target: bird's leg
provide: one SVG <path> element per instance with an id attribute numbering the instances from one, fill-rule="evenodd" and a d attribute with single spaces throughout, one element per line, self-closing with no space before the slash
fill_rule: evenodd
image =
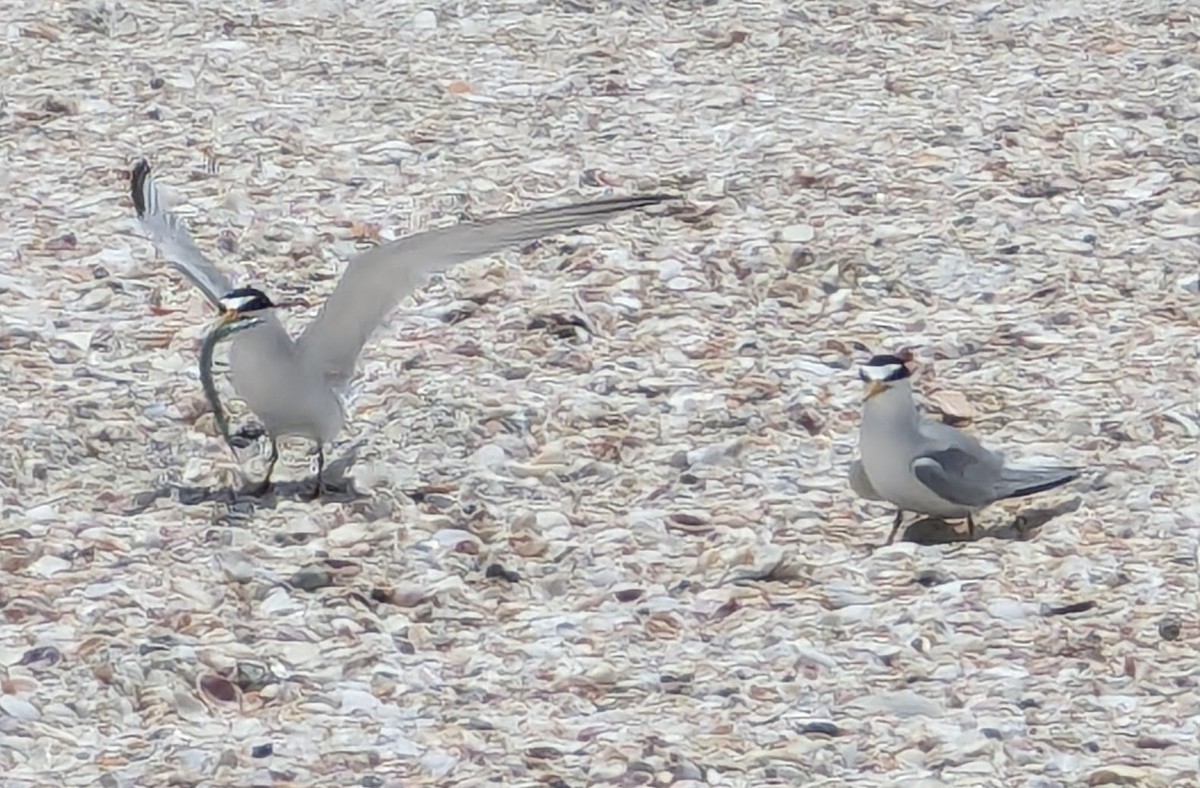
<path id="1" fill-rule="evenodd" d="M 325 461 L 323 445 L 319 443 L 317 450 L 318 458 L 316 480 L 315 487 L 312 496 L 312 500 L 316 500 L 323 496 L 326 489 L 323 480 L 323 476 Z"/>
<path id="2" fill-rule="evenodd" d="M 251 493 L 256 496 L 265 494 L 271 485 L 271 478 L 274 468 L 279 456 L 279 452 L 276 439 L 272 436 L 271 441 L 271 453 L 268 464 L 265 477 L 262 481 L 252 489 Z"/>
<path id="3" fill-rule="evenodd" d="M 898 510 L 894 519 L 892 528 L 888 538 L 885 543 L 885 546 L 893 543 L 902 522 L 904 514 L 903 510 Z"/>
<path id="4" fill-rule="evenodd" d="M 229 443 L 236 448 L 241 449 L 248 447 L 252 443 L 265 435 L 264 429 L 259 425 L 251 423 L 244 426 L 231 436 Z"/>
<path id="5" fill-rule="evenodd" d="M 976 537 L 976 529 L 972 514 L 968 512 L 967 518 L 968 534 L 968 538 L 973 541 Z"/>

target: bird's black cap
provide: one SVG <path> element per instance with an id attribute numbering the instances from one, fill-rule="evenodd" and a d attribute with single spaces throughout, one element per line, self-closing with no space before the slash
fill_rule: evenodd
<path id="1" fill-rule="evenodd" d="M 899 356 L 883 354 L 874 356 L 859 369 L 860 380 L 868 381 L 893 382 L 909 378 L 912 374 L 905 360 Z"/>
<path id="2" fill-rule="evenodd" d="M 275 308 L 277 305 L 271 301 L 269 297 L 261 291 L 252 287 L 242 287 L 230 291 L 221 298 L 222 305 L 228 310 L 243 313 Z"/>

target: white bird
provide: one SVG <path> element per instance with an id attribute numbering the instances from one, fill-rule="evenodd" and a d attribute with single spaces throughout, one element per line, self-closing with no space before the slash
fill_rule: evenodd
<path id="1" fill-rule="evenodd" d="M 859 440 L 860 460 L 852 461 L 849 473 L 850 487 L 863 498 L 890 502 L 899 508 L 886 544 L 893 542 L 906 511 L 942 518 L 966 518 L 970 538 L 975 536 L 974 513 L 999 500 L 1027 496 L 1063 485 L 1079 477 L 1080 468 L 1061 466 L 1020 468 L 1007 465 L 1002 454 L 987 449 L 971 436 L 951 426 L 922 418 L 917 412 L 911 385 L 911 370 L 905 359 L 892 355 L 876 355 L 860 368 L 860 378 L 867 384 Z"/>
<path id="2" fill-rule="evenodd" d="M 140 224 L 165 259 L 204 292 L 221 314 L 217 328 L 206 338 L 201 354 L 201 375 L 206 394 L 226 441 L 233 447 L 238 445 L 229 431 L 211 376 L 212 353 L 218 341 L 231 336 L 230 367 L 234 389 L 261 421 L 272 447 L 265 479 L 251 492 L 262 495 L 268 488 L 278 453 L 277 438 L 289 435 L 305 437 L 317 443 L 318 463 L 315 497 L 321 495 L 325 443 L 332 441 L 343 427 L 345 415 L 340 394 L 353 375 L 363 345 L 395 305 L 432 275 L 468 260 L 588 224 L 602 222 L 621 212 L 670 200 L 674 196 L 659 194 L 612 198 L 553 207 L 415 234 L 381 245 L 354 258 L 317 315 L 294 341 L 276 317 L 276 304 L 258 288 L 234 286 L 200 251 L 181 222 L 162 205 L 147 162 L 141 159 L 131 173 L 131 194 Z"/>

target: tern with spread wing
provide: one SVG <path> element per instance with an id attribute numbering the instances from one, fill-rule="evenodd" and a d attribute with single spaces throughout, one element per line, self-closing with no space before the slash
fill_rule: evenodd
<path id="1" fill-rule="evenodd" d="M 1079 477 L 1080 468 L 1059 466 L 1022 468 L 1007 465 L 1002 454 L 988 450 L 971 436 L 951 426 L 921 418 L 913 398 L 910 367 L 904 359 L 891 355 L 875 355 L 859 371 L 866 388 L 859 442 L 861 458 L 850 466 L 850 487 L 863 498 L 890 502 L 899 508 L 886 544 L 893 542 L 906 511 L 942 518 L 966 518 L 970 538 L 975 538 L 974 513 L 999 500 L 1027 496 L 1063 485 Z"/>
<path id="2" fill-rule="evenodd" d="M 140 225 L 167 262 L 195 284 L 219 311 L 218 325 L 204 341 L 201 370 L 206 396 L 227 442 L 236 447 L 211 380 L 212 353 L 217 343 L 230 337 L 230 371 L 234 389 L 260 420 L 272 447 L 265 480 L 252 491 L 257 495 L 267 491 L 278 455 L 278 438 L 298 435 L 317 443 L 318 462 L 315 497 L 322 495 L 325 444 L 336 438 L 345 420 L 341 392 L 352 377 L 363 345 L 397 303 L 435 274 L 464 262 L 547 236 L 609 219 L 622 212 L 663 202 L 674 196 L 657 194 L 604 199 L 543 209 L 418 233 L 381 245 L 354 258 L 317 315 L 296 339 L 291 338 L 276 315 L 277 305 L 257 287 L 236 287 L 199 249 L 180 220 L 162 205 L 147 162 L 141 159 L 131 172 L 131 194 Z"/>

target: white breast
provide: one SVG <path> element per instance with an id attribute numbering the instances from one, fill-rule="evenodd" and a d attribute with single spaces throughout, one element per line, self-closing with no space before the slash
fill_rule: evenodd
<path id="1" fill-rule="evenodd" d="M 297 349 L 280 324 L 267 321 L 262 325 L 237 334 L 233 339 L 230 351 L 231 376 L 235 390 L 262 422 L 265 429 L 275 436 L 298 435 L 323 443 L 331 441 L 341 429 L 343 422 L 342 405 L 338 396 L 327 384 L 320 373 L 302 362 Z"/>

